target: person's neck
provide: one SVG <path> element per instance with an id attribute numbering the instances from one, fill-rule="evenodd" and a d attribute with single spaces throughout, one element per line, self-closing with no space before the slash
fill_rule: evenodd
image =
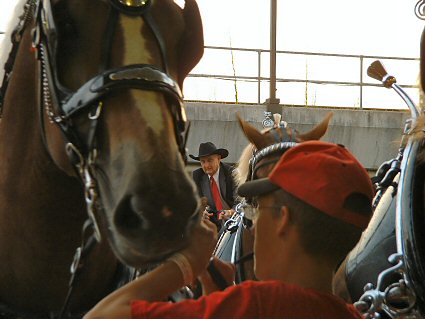
<path id="1" fill-rule="evenodd" d="M 305 288 L 313 289 L 319 291 L 332 294 L 332 286 L 333 268 L 326 264 L 315 259 L 314 259 L 298 265 L 297 267 L 296 264 L 294 268 L 298 269 L 298 271 L 291 274 L 290 279 L 293 280 L 293 283 Z M 302 276 L 300 273 L 299 269 L 302 269 Z"/>
<path id="2" fill-rule="evenodd" d="M 333 267 L 328 264 L 314 258 L 313 258 L 306 254 L 299 254 L 296 256 L 292 256 L 290 266 L 281 272 L 276 273 L 273 279 L 277 279 L 287 283 L 298 285 L 304 288 L 313 289 L 318 291 L 332 294 L 332 289 Z"/>
<path id="3" fill-rule="evenodd" d="M 216 174 L 218 179 L 218 173 L 219 175 L 220 166 L 215 173 L 211 175 L 208 176 L 211 178 L 213 178 Z"/>

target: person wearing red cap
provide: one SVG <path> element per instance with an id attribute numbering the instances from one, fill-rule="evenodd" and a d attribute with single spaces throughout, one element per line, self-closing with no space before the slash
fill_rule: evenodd
<path id="1" fill-rule="evenodd" d="M 301 318 L 305 319 L 336 318 L 362 318 L 353 307 L 331 293 L 332 272 L 358 241 L 362 231 L 366 228 L 372 213 L 373 187 L 367 172 L 349 151 L 341 145 L 317 141 L 302 143 L 286 151 L 266 178 L 249 181 L 241 185 L 238 190 L 240 195 L 246 197 L 251 204 L 245 211 L 254 218 L 255 228 L 254 258 L 256 275 L 259 281 L 247 281 L 210 294 L 215 287 L 205 270 L 216 240 L 211 221 L 203 220 L 193 233 L 190 246 L 174 255 L 153 271 L 128 284 L 99 303 L 85 318 L 245 318 Z M 199 275 L 207 294 L 195 300 L 187 300 L 175 303 L 157 302 L 192 280 Z M 214 259 L 214 265 L 229 281 L 232 268 L 227 264 Z"/>

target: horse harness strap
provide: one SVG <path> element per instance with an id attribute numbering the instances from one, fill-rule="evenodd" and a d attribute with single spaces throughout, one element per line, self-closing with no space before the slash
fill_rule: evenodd
<path id="1" fill-rule="evenodd" d="M 74 285 L 78 280 L 85 265 L 85 260 L 97 243 L 97 239 L 95 234 L 91 233 L 91 228 L 93 227 L 91 219 L 87 219 L 83 226 L 82 231 L 81 245 L 76 249 L 73 261 L 70 268 L 71 277 L 69 283 L 69 289 L 58 318 L 68 318 L 71 316 L 67 312 L 70 300 L 74 289 Z M 120 263 L 119 262 L 113 283 L 109 289 L 111 292 L 128 282 L 136 278 L 136 269 L 128 267 Z"/>

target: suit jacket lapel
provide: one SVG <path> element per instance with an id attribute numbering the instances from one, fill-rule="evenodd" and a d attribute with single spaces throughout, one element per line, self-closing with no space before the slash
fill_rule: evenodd
<path id="1" fill-rule="evenodd" d="M 226 193 L 227 195 L 226 188 L 226 182 L 225 169 L 221 164 L 219 174 L 219 185 L 221 194 L 223 199 L 226 200 Z"/>
<path id="2" fill-rule="evenodd" d="M 215 206 L 211 190 L 209 181 L 209 177 L 208 175 L 204 173 L 201 179 L 201 185 L 202 193 L 207 197 L 209 205 L 215 208 Z"/>

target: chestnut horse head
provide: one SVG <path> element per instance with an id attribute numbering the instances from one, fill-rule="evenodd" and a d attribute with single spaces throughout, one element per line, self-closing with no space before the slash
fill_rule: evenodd
<path id="1" fill-rule="evenodd" d="M 289 148 L 292 143 L 300 143 L 304 141 L 321 139 L 328 129 L 329 122 L 333 115 L 330 111 L 325 118 L 310 131 L 305 133 L 300 133 L 288 126 L 286 122 L 281 121 L 281 116 L 277 114 L 274 115 L 274 126 L 260 131 L 250 124 L 244 121 L 238 116 L 239 123 L 245 135 L 250 142 L 243 150 L 237 164 L 237 171 L 235 169 L 236 179 L 240 185 L 242 183 L 253 177 L 249 176 L 250 166 L 250 159 L 259 151 L 267 147 L 281 143 L 288 143 L 287 145 L 283 144 L 267 155 L 276 154 L 281 155 L 285 149 Z M 264 174 L 263 178 L 267 175 L 268 171 Z"/>
<path id="2" fill-rule="evenodd" d="M 166 257 L 187 244 L 192 225 L 198 220 L 197 208 L 199 199 L 192 181 L 185 171 L 185 142 L 187 125 L 181 89 L 186 76 L 203 55 L 203 32 L 200 14 L 195 0 L 186 0 L 183 9 L 172 0 L 127 1 L 119 0 L 21 0 L 18 5 L 25 7 L 17 25 L 13 25 L 13 40 L 0 93 L 2 116 L 0 123 L 0 280 L 0 306 L 5 304 L 24 313 L 45 313 L 59 311 L 68 291 L 69 269 L 76 247 L 81 244 L 81 231 L 88 212 L 94 235 L 101 243 L 90 251 L 70 302 L 70 310 L 76 313 L 86 310 L 111 290 L 111 282 L 116 276 L 119 262 L 135 267 L 143 267 Z M 88 236 L 84 227 L 83 238 Z"/>

